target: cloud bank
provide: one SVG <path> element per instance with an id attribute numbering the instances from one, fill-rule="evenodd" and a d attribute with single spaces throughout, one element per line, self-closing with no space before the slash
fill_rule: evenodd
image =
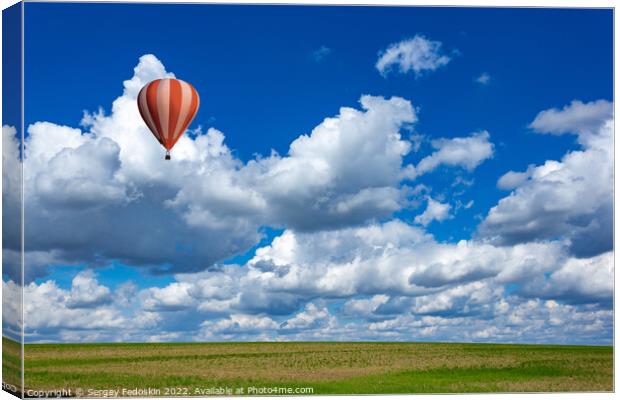
<path id="1" fill-rule="evenodd" d="M 130 265 L 141 266 L 155 273 L 201 271 L 223 260 L 245 252 L 261 240 L 260 227 L 267 226 L 305 231 L 316 231 L 354 226 L 388 218 L 410 202 L 411 189 L 405 181 L 412 178 L 413 165 L 405 165 L 404 159 L 412 150 L 412 143 L 402 136 L 401 131 L 417 121 L 416 110 L 408 100 L 365 95 L 360 98 L 360 108 L 342 107 L 336 116 L 327 118 L 310 132 L 292 141 L 287 155 L 272 153 L 245 162 L 235 157 L 225 143 L 224 134 L 213 127 L 203 132 L 201 127 L 180 139 L 174 150 L 175 162 L 163 164 L 160 147 L 140 119 L 135 103 L 139 88 L 153 79 L 172 76 L 155 56 L 144 55 L 134 70 L 134 77 L 124 82 L 123 95 L 114 101 L 109 116 L 102 111 L 84 116 L 82 129 L 45 122 L 37 122 L 27 127 L 25 183 L 26 226 L 37 227 L 26 232 L 28 279 L 45 275 L 45 266 L 51 264 L 86 264 L 92 267 L 114 260 Z M 432 161 L 424 160 L 415 175 L 429 172 L 439 164 L 462 165 L 471 170 L 489 154 L 489 147 L 473 155 L 464 154 L 459 147 L 487 141 L 488 136 L 478 134 L 470 138 L 456 138 L 433 144 L 439 149 Z M 17 142 L 9 128 L 3 130 L 5 163 L 17 163 Z M 18 191 L 8 190 L 7 204 L 17 204 Z M 7 259 L 19 249 L 17 241 L 6 247 Z"/>

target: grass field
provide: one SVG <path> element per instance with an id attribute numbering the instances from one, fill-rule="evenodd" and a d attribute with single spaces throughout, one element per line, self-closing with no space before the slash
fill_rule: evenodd
<path id="1" fill-rule="evenodd" d="M 83 394 L 88 389 L 134 389 L 159 388 L 162 395 L 183 394 L 200 394 L 197 390 L 218 387 L 240 388 L 257 387 L 311 387 L 314 394 L 429 393 L 470 392 L 613 391 L 613 347 L 536 345 L 410 343 L 217 343 L 145 344 L 27 344 L 25 350 L 25 389 L 82 388 Z M 4 338 L 3 372 L 6 379 L 18 376 L 19 345 Z M 16 351 L 17 358 L 5 356 Z M 176 388 L 174 393 L 164 388 Z"/>
<path id="2" fill-rule="evenodd" d="M 2 358 L 2 379 L 4 383 L 16 386 L 21 386 L 21 375 L 20 371 L 21 367 L 21 351 L 19 343 L 16 342 L 3 337 Z"/>

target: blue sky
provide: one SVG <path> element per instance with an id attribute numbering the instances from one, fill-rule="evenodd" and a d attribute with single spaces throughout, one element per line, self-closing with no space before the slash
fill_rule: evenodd
<path id="1" fill-rule="evenodd" d="M 15 100 L 3 102 L 3 124 L 18 126 L 21 122 L 21 90 L 20 86 L 21 78 L 21 72 L 20 63 L 4 61 L 3 68 L 3 98 L 10 98 Z M 19 37 L 21 34 L 21 29 L 20 6 L 13 6 L 3 11 L 3 37 Z M 21 59 L 21 49 L 20 42 L 16 40 L 6 40 L 3 44 L 3 60 L 17 60 Z M 12 79 L 5 79 L 11 76 Z"/>
<path id="2" fill-rule="evenodd" d="M 53 281 L 60 298 L 71 292 L 82 300 L 66 305 L 68 316 L 97 306 L 111 320 L 131 317 L 110 299 L 134 284 L 132 310 L 152 321 L 162 340 L 317 338 L 522 341 L 609 343 L 611 339 L 609 286 L 596 280 L 590 288 L 577 285 L 575 276 L 604 276 L 610 256 L 611 181 L 598 182 L 597 190 L 573 182 L 606 175 L 609 164 L 594 165 L 590 171 L 578 170 L 578 154 L 603 150 L 593 138 L 606 138 L 605 121 L 610 118 L 613 98 L 613 15 L 611 10 L 355 7 L 69 4 L 26 4 L 25 120 L 32 151 L 32 269 L 33 291 Z M 166 173 L 167 165 L 152 164 L 148 155 L 158 150 L 146 140 L 130 103 L 132 92 L 124 81 L 160 77 L 164 69 L 197 87 L 202 104 L 178 158 L 188 162 Z M 358 274 L 370 266 L 359 266 L 340 277 L 360 283 L 354 289 L 276 281 L 256 291 L 229 282 L 248 280 L 252 270 L 272 276 L 274 266 L 300 269 L 300 276 L 327 264 L 326 276 L 366 257 L 375 269 L 365 279 L 377 279 L 392 267 L 407 275 L 406 282 L 366 285 Z M 367 135 L 372 141 L 394 128 L 400 136 L 375 143 L 386 157 L 358 158 L 354 149 L 330 147 L 312 132 L 331 132 L 324 118 L 344 119 L 343 106 L 361 111 L 352 127 L 338 127 L 341 136 Z M 33 329 L 33 340 L 110 340 L 110 333 L 98 325 L 82 337 L 69 327 L 43 325 Z M 543 321 L 545 337 L 535 337 L 513 327 L 521 310 L 530 307 Z M 54 158 L 65 149 L 73 149 L 59 165 L 86 157 L 97 171 L 53 172 Z M 377 65 L 392 49 L 401 48 L 400 57 L 445 57 L 423 66 L 395 61 L 382 71 Z M 320 169 L 301 180 L 293 169 L 318 160 L 328 164 L 329 182 L 322 181 Z M 175 250 L 157 249 L 162 229 L 180 235 Z M 560 336 L 551 310 L 574 322 L 574 334 Z M 234 301 L 213 289 L 191 287 L 188 282 L 204 282 L 238 292 Z M 546 161 L 560 162 L 559 183 L 550 190 L 545 176 L 556 167 Z M 580 210 L 567 198 L 582 191 L 591 197 Z M 196 161 L 191 150 L 218 153 L 217 160 Z M 454 323 L 467 325 L 462 337 L 451 336 L 446 330 Z M 524 173 L 515 184 L 499 184 L 509 171 Z M 444 258 L 458 252 L 461 239 L 472 247 L 458 260 Z M 187 320 L 187 330 L 173 331 L 170 321 Z M 364 329 L 378 332 L 376 337 L 361 337 L 352 332 Z M 384 258 L 395 247 L 399 252 L 394 266 Z M 291 173 L 284 181 L 271 181 L 276 171 Z M 131 332 L 132 338 L 147 339 L 144 327 Z M 397 158 L 388 146 L 409 146 Z M 534 260 L 509 267 L 530 252 Z M 64 195 L 56 192 L 63 183 L 71 187 Z M 404 334 L 417 325 L 424 334 Z M 418 172 L 404 178 L 408 164 Z M 358 175 L 347 168 L 359 161 Z M 376 228 L 383 239 L 356 240 L 373 237 Z M 340 245 L 324 249 L 327 239 Z M 440 316 L 441 322 L 429 322 L 428 316 Z M 490 266 L 498 262 L 507 264 L 498 270 Z M 301 144 L 302 134 L 314 139 Z M 59 231 L 46 237 L 49 226 Z M 330 216 L 331 209 L 348 211 Z M 589 327 L 601 325 L 594 335 Z"/>
<path id="3" fill-rule="evenodd" d="M 87 6 L 67 4 L 32 4 L 27 7 L 27 55 L 30 61 L 26 65 L 28 106 L 26 124 L 46 119 L 73 126 L 81 120 L 83 110 L 95 110 L 115 98 L 129 68 L 142 54 L 153 53 L 178 76 L 200 88 L 203 104 L 193 125 L 215 126 L 226 133 L 228 145 L 245 161 L 257 153 L 267 155 L 272 148 L 285 154 L 292 139 L 307 132 L 343 105 L 354 106 L 361 94 L 406 97 L 420 107 L 420 121 L 415 130 L 431 137 L 456 137 L 484 128 L 494 133 L 498 156 L 477 171 L 475 192 L 479 194 L 467 220 L 454 219 L 435 232 L 443 238 L 466 238 L 470 233 L 460 229 L 471 224 L 474 214 L 488 210 L 504 194 L 494 189 L 494 183 L 505 170 L 522 169 L 530 164 L 558 158 L 574 145 L 574 137 L 556 138 L 532 135 L 526 124 L 542 109 L 561 106 L 575 100 L 612 99 L 612 13 L 607 10 L 491 9 L 465 8 L 264 7 L 91 4 Z M 382 77 L 374 67 L 378 51 L 387 45 L 420 33 L 443 43 L 446 52 L 454 54 L 451 65 L 424 79 L 413 79 L 410 75 Z M 318 63 L 312 54 L 324 45 L 332 51 Z M 486 72 L 492 76 L 492 85 L 478 85 L 474 79 Z M 51 101 L 50 94 L 62 94 L 63 101 Z"/>

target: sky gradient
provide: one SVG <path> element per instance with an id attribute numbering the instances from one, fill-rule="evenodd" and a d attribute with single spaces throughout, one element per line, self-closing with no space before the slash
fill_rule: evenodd
<path id="1" fill-rule="evenodd" d="M 611 344 L 612 340 L 613 256 L 612 240 L 613 136 L 613 16 L 610 10 L 172 5 L 64 4 L 27 3 L 25 12 L 26 232 L 26 341 L 396 340 Z M 173 150 L 171 163 L 139 117 L 135 101 L 138 90 L 151 80 L 172 75 L 192 83 L 201 95 L 201 107 L 187 134 Z M 6 292 L 16 291 L 16 250 L 5 246 L 3 284 Z M 15 132 L 10 123 L 3 127 L 4 164 L 17 162 Z M 11 310 L 5 310 L 5 328 L 10 324 Z M 12 204 L 11 194 L 3 190 L 5 202 Z"/>

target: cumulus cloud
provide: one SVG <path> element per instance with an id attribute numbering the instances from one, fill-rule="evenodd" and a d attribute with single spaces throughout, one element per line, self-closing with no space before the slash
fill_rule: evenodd
<path id="1" fill-rule="evenodd" d="M 53 281 L 48 281 L 39 285 L 32 283 L 24 287 L 24 294 L 25 302 L 24 306 L 25 320 L 25 329 L 31 332 L 43 329 L 56 328 L 91 329 L 114 328 L 121 328 L 127 321 L 116 309 L 107 307 L 94 307 L 82 308 L 74 307 L 72 302 L 73 298 L 71 293 L 59 288 Z"/>
<path id="2" fill-rule="evenodd" d="M 192 306 L 193 300 L 189 292 L 191 285 L 184 282 L 175 282 L 163 288 L 159 288 L 155 287 L 144 290 L 140 295 L 144 309 L 150 311 L 155 311 L 178 310 Z"/>
<path id="3" fill-rule="evenodd" d="M 154 56 L 148 55 L 141 58 L 133 77 L 124 83 L 124 94 L 114 101 L 110 116 L 100 112 L 87 115 L 83 122 L 88 131 L 39 121 L 28 128 L 25 181 L 27 226 L 38 227 L 27 231 L 28 251 L 53 254 L 67 263 L 87 262 L 94 266 L 113 258 L 132 265 L 142 265 L 156 272 L 192 270 L 202 270 L 217 261 L 245 251 L 260 240 L 259 226 L 283 224 L 304 229 L 319 229 L 326 225 L 357 224 L 369 219 L 388 215 L 401 207 L 403 201 L 398 179 L 402 158 L 409 150 L 409 143 L 398 134 L 400 125 L 415 122 L 414 109 L 407 100 L 362 96 L 363 112 L 349 107 L 341 109 L 339 116 L 327 119 L 308 136 L 302 136 L 293 142 L 288 156 L 273 155 L 244 163 L 234 157 L 224 142 L 224 134 L 214 129 L 195 132 L 196 138 L 182 137 L 175 147 L 175 160 L 162 168 L 161 150 L 141 121 L 135 105 L 135 97 L 140 87 L 151 79 L 172 76 Z M 4 128 L 5 152 L 17 153 L 17 143 Z M 28 268 L 43 274 L 44 269 L 33 263 Z M 356 152 L 360 142 L 367 144 L 366 151 Z M 18 242 L 5 248 L 18 250 Z M 15 199 L 19 192 L 6 190 Z M 75 226 L 80 226 L 80 235 L 75 234 Z"/>
<path id="4" fill-rule="evenodd" d="M 21 175 L 22 171 L 19 153 L 21 139 L 17 135 L 17 128 L 5 124 L 2 128 L 2 234 L 2 269 L 4 274 L 12 277 L 16 281 L 20 281 L 21 272 L 20 241 L 21 211 Z"/>
<path id="5" fill-rule="evenodd" d="M 524 172 L 508 172 L 498 182 L 499 187 L 513 190 L 510 195 L 502 199 L 491 209 L 479 228 L 480 235 L 501 244 L 506 245 L 562 237 L 569 241 L 572 253 L 580 257 L 590 257 L 612 250 L 613 150 L 613 120 L 608 119 L 609 102 L 599 101 L 585 104 L 576 101 L 560 111 L 554 109 L 541 112 L 532 125 L 547 132 L 571 132 L 577 134 L 582 149 L 568 152 L 560 161 L 550 160 L 541 165 L 531 166 Z"/>
<path id="6" fill-rule="evenodd" d="M 585 133 L 598 131 L 605 122 L 613 118 L 613 103 L 604 100 L 600 100 L 584 103 L 578 100 L 573 100 L 571 103 L 565 106 L 560 110 L 556 108 L 541 111 L 530 124 L 530 128 L 540 133 L 559 135 L 569 133 L 585 134 Z"/>
<path id="7" fill-rule="evenodd" d="M 426 71 L 433 71 L 443 66 L 447 65 L 450 61 L 450 57 L 442 53 L 442 42 L 430 40 L 421 35 L 417 35 L 412 38 L 404 40 L 400 42 L 391 44 L 388 48 L 380 52 L 375 66 L 380 73 L 385 76 L 392 71 L 396 70 L 401 73 L 413 72 L 416 78 L 420 76 Z"/>
<path id="8" fill-rule="evenodd" d="M 108 205 L 131 200 L 126 187 L 115 179 L 113 174 L 118 170 L 120 163 L 118 156 L 119 146 L 113 141 L 107 138 L 102 138 L 91 142 L 87 142 L 76 148 L 65 148 L 58 152 L 47 164 L 47 169 L 38 175 L 34 184 L 41 200 L 55 207 L 63 207 L 77 209 L 83 209 Z M 89 160 L 88 168 L 84 168 L 84 160 Z M 33 126 L 30 132 L 38 131 L 37 126 Z"/>
<path id="9" fill-rule="evenodd" d="M 239 312 L 250 313 L 268 312 L 270 308 L 257 308 L 256 303 L 286 302 L 290 306 L 286 315 L 313 298 L 337 298 L 384 295 L 420 296 L 463 283 L 494 277 L 503 283 L 520 282 L 532 275 L 542 275 L 557 268 L 564 258 L 562 247 L 558 243 L 540 244 L 535 243 L 510 247 L 498 247 L 474 241 L 462 241 L 456 244 L 439 243 L 419 228 L 395 220 L 386 223 L 334 231 L 305 233 L 285 231 L 268 245 L 257 249 L 256 254 L 245 266 L 228 265 L 217 270 L 188 275 L 178 275 L 177 279 L 194 287 L 188 291 L 203 301 L 227 301 L 226 306 Z M 223 282 L 226 290 L 214 291 L 217 282 Z"/>
<path id="10" fill-rule="evenodd" d="M 433 221 L 442 221 L 447 219 L 451 217 L 450 212 L 451 207 L 450 204 L 442 203 L 433 199 L 429 196 L 427 199 L 427 206 L 423 213 L 415 217 L 415 222 L 420 224 L 426 226 Z"/>
<path id="11" fill-rule="evenodd" d="M 44 337 L 55 340 L 75 339 L 78 329 L 86 332 L 80 340 L 110 340 L 123 325 L 124 339 L 155 340 L 154 331 L 179 340 L 325 340 L 342 338 L 363 340 L 428 338 L 456 340 L 496 340 L 509 337 L 514 341 L 538 340 L 527 334 L 531 327 L 527 319 L 515 322 L 524 303 L 534 301 L 537 308 L 549 313 L 539 300 L 556 300 L 561 307 L 570 305 L 566 312 L 553 318 L 563 321 L 589 309 L 597 314 L 596 320 L 605 329 L 610 324 L 609 302 L 613 272 L 611 254 L 587 260 L 571 257 L 562 242 L 530 243 L 503 247 L 472 240 L 452 244 L 439 242 L 419 228 L 396 220 L 380 224 L 329 231 L 303 233 L 287 230 L 256 251 L 256 255 L 244 265 L 225 265 L 198 273 L 178 274 L 173 282 L 162 287 L 148 287 L 137 291 L 133 285 L 124 285 L 114 290 L 98 283 L 92 270 L 77 275 L 69 290 L 60 289 L 53 280 L 27 285 L 27 332 L 33 340 Z M 544 339 L 554 341 L 553 333 L 565 336 L 542 319 L 540 329 L 553 328 Z M 606 340 L 607 330 L 582 335 L 593 340 Z M 11 281 L 3 283 L 5 292 L 16 291 Z M 509 296 L 505 290 L 510 284 L 519 288 Z M 11 310 L 5 310 L 6 318 L 11 318 Z M 449 329 L 457 323 L 459 330 Z"/>
<path id="12" fill-rule="evenodd" d="M 206 321 L 201 325 L 205 333 L 210 334 L 228 334 L 251 333 L 260 333 L 278 328 L 278 324 L 269 317 L 265 317 L 249 315 L 233 314 L 229 318 L 216 321 Z"/>
<path id="13" fill-rule="evenodd" d="M 467 207 L 452 198 L 440 201 L 430 197 L 431 187 L 407 183 L 442 166 L 472 170 L 494 155 L 494 147 L 486 130 L 466 137 L 432 140 L 433 151 L 414 166 L 405 161 L 416 146 L 401 134 L 418 120 L 417 110 L 407 99 L 361 96 L 359 107 L 345 107 L 290 143 L 287 153 L 240 160 L 225 143 L 225 135 L 215 128 L 197 129 L 181 139 L 163 169 L 162 151 L 139 118 L 134 99 L 142 85 L 152 79 L 171 75 L 154 56 L 143 56 L 110 113 L 85 114 L 81 129 L 41 121 L 29 126 L 26 156 L 26 222 L 38 230 L 27 230 L 26 332 L 30 341 L 255 340 L 447 340 L 609 343 L 611 336 L 612 254 L 608 245 L 610 205 L 612 123 L 579 123 L 572 131 L 583 148 L 522 172 L 508 171 L 497 186 L 513 192 L 494 207 L 479 228 L 479 237 L 454 243 L 440 242 L 420 226 L 450 217 L 451 202 L 455 208 Z M 99 283 L 95 267 L 109 264 L 113 260 L 171 275 L 171 283 L 149 287 L 126 282 L 114 287 Z M 50 265 L 84 266 L 67 288 L 50 279 L 39 279 Z M 261 241 L 261 226 L 281 228 L 273 239 L 257 248 L 252 258 L 241 265 L 220 262 L 250 249 Z M 18 168 L 16 130 L 3 128 L 3 166 Z M 394 218 L 394 214 L 426 199 L 426 210 L 415 218 L 416 226 Z M 18 333 L 19 303 L 9 302 L 3 306 L 3 325 Z M 19 242 L 9 239 L 3 255 L 5 262 L 19 266 Z M 2 289 L 9 298 L 19 299 L 19 288 L 9 272 Z M 20 207 L 14 190 L 3 191 L 3 206 Z M 10 175 L 2 185 L 13 185 Z"/>
<path id="14" fill-rule="evenodd" d="M 572 303 L 583 303 L 602 302 L 609 306 L 613 296 L 613 252 L 607 252 L 591 258 L 585 259 L 570 258 L 558 269 L 545 278 L 534 280 L 524 287 L 523 291 L 529 295 Z"/>
<path id="15" fill-rule="evenodd" d="M 450 139 L 436 139 L 431 142 L 432 146 L 435 150 L 432 154 L 423 158 L 417 165 L 413 171 L 413 175 L 419 175 L 430 172 L 442 165 L 454 167 L 461 167 L 469 171 L 473 170 L 485 160 L 491 158 L 494 152 L 494 145 L 489 140 L 491 135 L 486 131 L 482 131 L 474 134 L 468 137 L 458 137 Z"/>
<path id="16" fill-rule="evenodd" d="M 66 304 L 68 308 L 91 308 L 99 305 L 108 303 L 112 301 L 110 290 L 106 286 L 99 285 L 92 270 L 86 270 L 77 274 L 73 279 L 70 295 L 67 299 Z"/>
<path id="17" fill-rule="evenodd" d="M 280 328 L 294 330 L 311 329 L 320 327 L 330 322 L 332 319 L 329 312 L 326 307 L 320 308 L 313 303 L 308 303 L 305 308 L 305 310 L 297 314 L 293 317 L 282 323 Z"/>
<path id="18" fill-rule="evenodd" d="M 520 172 L 510 171 L 506 173 L 499 179 L 497 183 L 497 187 L 504 190 L 511 190 L 517 188 L 523 184 L 531 177 L 535 167 L 534 165 L 530 165 L 526 171 Z"/>
<path id="19" fill-rule="evenodd" d="M 22 336 L 22 312 L 23 308 L 21 286 L 17 283 L 13 281 L 3 281 L 2 294 L 2 325 L 3 335 L 14 339 L 15 340 L 21 340 Z"/>
<path id="20" fill-rule="evenodd" d="M 369 298 L 354 298 L 347 300 L 342 309 L 344 315 L 347 316 L 362 317 L 368 319 L 372 319 L 374 315 L 379 313 L 379 308 L 391 299 L 386 295 L 376 295 Z M 379 317 L 381 319 L 385 319 L 380 317 Z"/>
<path id="21" fill-rule="evenodd" d="M 226 144 L 224 134 L 214 128 L 193 130 L 193 135 L 184 135 L 174 147 L 174 161 L 164 164 L 161 146 L 155 141 L 140 117 L 135 102 L 139 89 L 153 79 L 173 76 L 154 55 L 144 55 L 134 70 L 134 75 L 123 83 L 123 94 L 114 101 L 109 115 L 102 110 L 84 115 L 81 129 L 48 122 L 36 122 L 29 126 L 26 140 L 25 199 L 26 226 L 37 227 L 26 231 L 28 267 L 27 279 L 45 275 L 47 266 L 54 261 L 68 265 L 87 265 L 92 268 L 115 260 L 160 274 L 204 270 L 223 260 L 245 252 L 261 240 L 260 226 L 269 226 L 309 232 L 355 226 L 388 218 L 394 213 L 412 204 L 413 190 L 404 182 L 415 178 L 414 167 L 403 161 L 415 145 L 400 134 L 417 121 L 417 110 L 407 99 L 364 95 L 360 99 L 360 108 L 342 107 L 335 116 L 327 118 L 309 132 L 293 140 L 286 155 L 274 153 L 242 162 Z M 473 159 L 458 155 L 460 138 L 436 141 L 437 154 L 420 169 L 419 175 L 441 164 L 474 168 L 484 155 L 472 155 Z M 17 163 L 18 145 L 13 131 L 3 128 L 4 163 Z M 19 204 L 19 191 L 6 189 L 5 205 Z M 19 252 L 19 241 L 14 240 L 5 246 L 5 252 Z M 466 148 L 470 141 L 487 142 L 488 136 L 461 139 Z M 11 277 L 17 281 L 19 268 L 13 267 Z"/>
<path id="22" fill-rule="evenodd" d="M 388 319 L 372 322 L 368 326 L 370 332 L 377 334 L 384 333 L 383 337 L 398 338 L 407 337 L 425 340 L 456 341 L 527 343 L 593 343 L 600 334 L 610 335 L 612 327 L 611 310 L 596 310 L 589 307 L 561 304 L 551 300 L 544 301 L 539 299 L 523 300 L 513 295 L 494 303 L 487 303 L 484 312 L 478 315 L 472 313 L 457 315 L 444 314 L 426 315 L 404 314 Z M 443 304 L 457 304 L 452 300 L 447 300 Z"/>
<path id="23" fill-rule="evenodd" d="M 76 342 L 99 341 L 143 340 L 146 334 L 161 322 L 161 318 L 158 314 L 145 311 L 135 303 L 135 299 L 127 304 L 118 296 L 113 295 L 111 289 L 99 283 L 93 271 L 85 270 L 75 276 L 69 289 L 61 289 L 53 279 L 39 283 L 32 282 L 24 286 L 24 327 L 28 341 L 72 341 Z M 21 309 L 18 302 L 21 297 L 21 287 L 12 281 L 3 281 L 3 292 L 10 301 L 3 302 L 3 328 L 18 332 Z"/>
<path id="24" fill-rule="evenodd" d="M 171 76 L 154 56 L 147 55 L 141 58 L 132 78 L 124 82 L 124 94 L 114 101 L 110 116 L 100 112 L 87 116 L 82 123 L 87 131 L 46 122 L 37 122 L 28 127 L 24 178 L 25 190 L 26 226 L 38 227 L 27 231 L 28 252 L 50 253 L 69 264 L 87 263 L 92 267 L 116 260 L 162 273 L 169 269 L 184 270 L 204 269 L 217 260 L 240 252 L 256 243 L 260 238 L 255 225 L 242 218 L 231 217 L 223 211 L 209 227 L 186 223 L 176 210 L 168 204 L 183 186 L 198 178 L 186 171 L 203 171 L 206 164 L 213 169 L 214 188 L 223 172 L 234 173 L 237 162 L 222 143 L 222 135 L 213 129 L 204 134 L 198 131 L 196 141 L 185 136 L 177 143 L 179 161 L 162 168 L 161 149 L 140 120 L 135 101 L 139 88 L 152 79 Z M 34 258 L 26 269 L 32 271 L 40 270 Z M 228 193 L 227 187 L 223 185 L 218 193 Z"/>
<path id="25" fill-rule="evenodd" d="M 207 176 L 202 176 L 191 185 L 184 186 L 169 204 L 198 225 L 213 224 L 214 215 L 220 215 L 237 202 L 240 206 L 229 211 L 233 215 L 256 214 L 254 218 L 270 225 L 285 226 L 301 230 L 313 230 L 359 224 L 369 220 L 388 216 L 404 204 L 404 194 L 400 187 L 404 156 L 410 152 L 411 144 L 400 136 L 399 129 L 404 125 L 414 123 L 417 118 L 410 102 L 400 98 L 385 99 L 380 97 L 363 96 L 360 100 L 362 111 L 346 107 L 341 108 L 338 116 L 326 119 L 309 134 L 301 136 L 291 143 L 287 156 L 272 155 L 267 158 L 252 160 L 238 170 L 227 180 L 220 182 L 220 187 L 232 186 L 229 195 L 217 202 L 205 201 L 205 197 L 218 196 Z"/>
<path id="26" fill-rule="evenodd" d="M 417 315 L 424 315 L 447 316 L 454 317 L 471 315 L 473 314 L 481 316 L 487 315 L 492 317 L 495 311 L 494 309 L 501 301 L 503 292 L 503 288 L 494 285 L 488 281 L 476 281 L 457 286 L 437 293 L 416 298 L 412 303 L 411 312 Z"/>

